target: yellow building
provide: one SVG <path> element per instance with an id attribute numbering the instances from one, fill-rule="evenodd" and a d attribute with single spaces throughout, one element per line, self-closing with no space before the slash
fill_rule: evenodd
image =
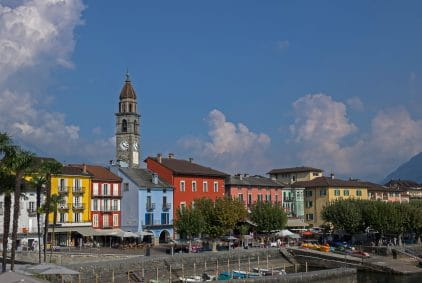
<path id="1" fill-rule="evenodd" d="M 308 181 L 295 182 L 291 187 L 301 188 L 305 188 L 304 206 L 305 220 L 307 223 L 315 227 L 325 223 L 321 216 L 321 212 L 328 202 L 345 199 L 357 199 L 368 200 L 368 183 L 352 180 L 344 180 L 336 179 L 333 177 L 318 177 Z"/>
<path id="2" fill-rule="evenodd" d="M 51 183 L 51 194 L 56 194 L 62 196 L 62 201 L 59 205 L 57 216 L 57 225 L 55 229 L 55 235 L 56 241 L 55 245 L 70 245 L 74 246 L 78 244 L 81 238 L 88 235 L 91 225 L 91 183 L 92 175 L 87 172 L 86 167 L 67 166 L 63 166 L 60 173 L 52 176 Z M 49 218 L 50 225 L 53 223 L 53 213 L 50 213 Z M 53 231 L 50 227 L 49 232 Z"/>
<path id="3" fill-rule="evenodd" d="M 292 184 L 296 182 L 303 181 L 309 181 L 322 176 L 323 170 L 315 168 L 302 166 L 302 167 L 283 168 L 279 169 L 273 169 L 268 173 L 272 180 L 276 180 L 285 184 Z"/>

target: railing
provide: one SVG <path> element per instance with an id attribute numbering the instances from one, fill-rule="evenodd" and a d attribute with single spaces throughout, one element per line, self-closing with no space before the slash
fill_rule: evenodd
<path id="1" fill-rule="evenodd" d="M 146 209 L 149 211 L 156 209 L 155 208 L 155 203 L 148 203 L 147 201 L 146 205 Z"/>
<path id="2" fill-rule="evenodd" d="M 84 209 L 84 205 L 80 203 L 73 203 L 72 206 L 73 209 Z"/>
<path id="3" fill-rule="evenodd" d="M 58 188 L 58 192 L 61 193 L 67 193 L 69 188 L 70 187 L 63 186 L 59 186 Z"/>
<path id="4" fill-rule="evenodd" d="M 29 216 L 35 216 L 37 213 L 38 212 L 34 209 L 29 208 L 27 209 L 28 215 Z"/>
<path id="5" fill-rule="evenodd" d="M 72 190 L 73 193 L 76 194 L 83 194 L 85 189 L 84 187 L 73 187 Z"/>
<path id="6" fill-rule="evenodd" d="M 163 203 L 163 210 L 166 211 L 170 210 L 171 208 L 171 203 Z"/>
<path id="7" fill-rule="evenodd" d="M 161 220 L 155 220 L 155 219 L 151 222 L 152 221 L 148 221 L 146 224 L 144 221 L 141 221 L 141 225 L 144 226 L 152 226 L 169 225 L 173 225 L 173 220 L 171 220 L 167 223 L 162 223 Z"/>
<path id="8" fill-rule="evenodd" d="M 68 209 L 69 207 L 67 203 L 61 203 L 58 205 L 58 209 Z"/>
<path id="9" fill-rule="evenodd" d="M 292 202 L 293 200 L 293 198 L 283 198 L 283 202 Z"/>
<path id="10" fill-rule="evenodd" d="M 119 210 L 118 206 L 112 206 L 111 209 L 113 211 L 119 211 Z"/>

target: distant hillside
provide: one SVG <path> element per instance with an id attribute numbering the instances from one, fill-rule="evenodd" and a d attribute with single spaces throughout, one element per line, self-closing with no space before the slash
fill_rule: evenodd
<path id="1" fill-rule="evenodd" d="M 419 183 L 422 183 L 422 152 L 413 157 L 408 161 L 403 164 L 399 167 L 393 172 L 388 175 L 382 182 L 382 184 L 384 184 L 390 180 L 393 179 L 411 180 L 415 181 Z"/>

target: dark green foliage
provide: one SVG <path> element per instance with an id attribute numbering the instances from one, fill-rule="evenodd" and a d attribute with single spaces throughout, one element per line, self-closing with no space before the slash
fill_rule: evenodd
<path id="1" fill-rule="evenodd" d="M 280 230 L 284 228 L 287 222 L 287 216 L 281 207 L 277 205 L 273 205 L 272 203 L 268 202 L 257 202 L 252 206 L 251 210 L 251 214 L 250 216 L 252 221 L 257 224 L 257 231 L 261 233 L 270 233 L 275 230 Z"/>
<path id="2" fill-rule="evenodd" d="M 196 236 L 199 236 L 203 231 L 205 226 L 205 222 L 204 218 L 198 209 L 190 207 L 187 207 L 182 209 L 178 209 L 176 213 L 176 219 L 174 225 L 176 229 L 182 238 L 186 238 L 191 239 Z"/>

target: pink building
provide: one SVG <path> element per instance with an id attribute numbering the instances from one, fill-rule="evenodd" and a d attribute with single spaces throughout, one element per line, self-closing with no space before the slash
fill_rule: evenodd
<path id="1" fill-rule="evenodd" d="M 383 186 L 377 184 L 366 182 L 368 185 L 367 190 L 368 188 L 368 200 L 380 200 L 386 202 L 398 202 L 400 203 L 405 202 L 409 202 L 409 197 L 406 195 L 404 190 L 400 188 L 391 187 Z"/>
<path id="2" fill-rule="evenodd" d="M 271 202 L 275 204 L 282 205 L 282 190 L 283 186 L 279 183 L 268 178 L 261 176 L 249 176 L 245 174 L 238 174 L 238 175 L 227 177 L 225 185 L 225 194 L 232 197 L 241 200 L 245 203 L 245 206 L 249 207 L 258 201 L 262 201 Z"/>

